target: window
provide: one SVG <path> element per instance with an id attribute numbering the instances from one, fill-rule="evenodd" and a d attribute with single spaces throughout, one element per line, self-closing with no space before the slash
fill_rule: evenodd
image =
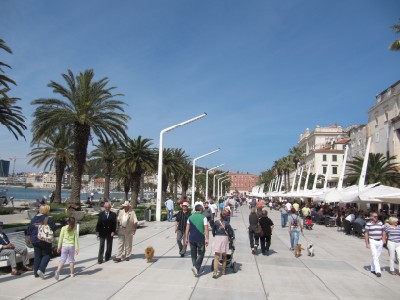
<path id="1" fill-rule="evenodd" d="M 335 163 L 337 160 L 337 155 L 333 155 L 332 158 L 332 159 Z"/>
<path id="2" fill-rule="evenodd" d="M 337 168 L 338 170 L 337 166 L 333 166 L 332 169 L 332 174 L 337 175 L 338 173 L 337 172 Z"/>
<path id="3" fill-rule="evenodd" d="M 327 155 L 325 153 L 323 156 L 323 161 L 327 161 Z"/>
<path id="4" fill-rule="evenodd" d="M 389 119 L 388 114 L 388 112 L 385 112 L 385 121 L 383 122 L 387 123 Z"/>
<path id="5" fill-rule="evenodd" d="M 379 143 L 379 132 L 376 132 L 375 135 L 375 142 L 378 143 Z"/>
<path id="6" fill-rule="evenodd" d="M 379 118 L 375 117 L 375 127 L 379 126 L 378 125 L 378 119 Z"/>
<path id="7" fill-rule="evenodd" d="M 323 174 L 326 174 L 327 170 L 327 166 L 323 166 Z"/>

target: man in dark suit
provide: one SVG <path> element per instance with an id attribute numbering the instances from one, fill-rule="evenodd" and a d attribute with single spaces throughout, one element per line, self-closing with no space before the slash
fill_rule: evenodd
<path id="1" fill-rule="evenodd" d="M 106 240 L 107 242 L 105 257 L 105 261 L 109 261 L 111 257 L 112 249 L 113 237 L 116 231 L 117 219 L 116 214 L 111 211 L 111 205 L 108 201 L 104 205 L 104 211 L 100 212 L 97 223 L 96 228 L 96 234 L 100 240 L 100 245 L 98 257 L 98 262 L 99 264 L 103 263 L 104 245 Z"/>

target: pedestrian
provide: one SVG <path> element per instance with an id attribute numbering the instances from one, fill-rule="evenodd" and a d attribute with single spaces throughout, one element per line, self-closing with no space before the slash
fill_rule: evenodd
<path id="1" fill-rule="evenodd" d="M 230 224 L 226 220 L 225 215 L 225 211 L 222 211 L 220 215 L 220 220 L 216 220 L 212 229 L 212 233 L 214 238 L 212 247 L 214 252 L 213 269 L 213 278 L 216 279 L 218 274 L 220 256 L 222 256 L 222 275 L 226 274 L 227 257 L 227 253 L 229 249 L 229 240 L 235 238 L 234 232 Z"/>
<path id="2" fill-rule="evenodd" d="M 209 236 L 207 218 L 202 215 L 203 207 L 201 204 L 195 205 L 195 213 L 189 217 L 187 222 L 185 234 L 186 244 L 190 243 L 192 262 L 193 265 L 192 270 L 193 273 L 197 278 L 200 274 L 200 267 L 201 267 L 205 252 L 205 247 L 208 246 Z"/>
<path id="3" fill-rule="evenodd" d="M 0 220 L 0 256 L 7 256 L 11 266 L 11 275 L 21 275 L 17 268 L 16 257 L 17 253 L 21 255 L 22 259 L 23 266 L 23 270 L 28 271 L 32 271 L 32 267 L 29 266 L 29 261 L 28 252 L 26 247 L 22 247 L 19 245 L 15 245 L 11 243 L 6 234 L 2 231 L 4 223 Z"/>
<path id="4" fill-rule="evenodd" d="M 168 222 L 171 222 L 173 217 L 174 208 L 174 204 L 173 200 L 169 197 L 165 202 L 165 205 L 168 213 L 167 218 Z"/>
<path id="5" fill-rule="evenodd" d="M 205 201 L 204 204 L 203 214 L 207 219 L 210 224 L 211 218 L 211 208 L 209 206 L 209 202 L 207 201 Z"/>
<path id="6" fill-rule="evenodd" d="M 67 225 L 63 226 L 61 230 L 58 242 L 57 252 L 62 254 L 61 255 L 57 270 L 56 270 L 55 274 L 55 279 L 59 281 L 59 275 L 62 268 L 68 258 L 70 266 L 70 276 L 74 278 L 74 269 L 75 255 L 78 255 L 79 249 L 78 234 L 75 228 L 75 217 L 69 217 L 67 221 Z"/>
<path id="7" fill-rule="evenodd" d="M 218 211 L 218 207 L 217 206 L 214 202 L 214 201 L 211 200 L 210 203 L 209 208 L 210 206 L 211 211 L 211 215 L 210 224 L 211 228 L 213 227 L 214 223 L 215 217 Z"/>
<path id="8" fill-rule="evenodd" d="M 281 224 L 282 228 L 286 227 L 288 219 L 288 212 L 284 203 L 282 203 L 280 209 L 279 207 L 279 211 L 281 214 Z"/>
<path id="9" fill-rule="evenodd" d="M 38 235 L 39 226 L 47 223 L 47 224 L 54 233 L 55 229 L 55 223 L 52 217 L 49 216 L 50 209 L 50 205 L 43 205 L 39 207 L 39 213 L 32 218 L 29 226 L 28 227 L 28 233 L 30 236 L 32 244 L 34 248 L 34 276 L 39 278 L 45 279 L 45 273 L 46 269 L 51 257 L 52 244 L 42 240 L 39 240 Z"/>
<path id="10" fill-rule="evenodd" d="M 257 250 L 259 243 L 259 237 L 255 232 L 258 223 L 259 217 L 257 213 L 256 207 L 252 207 L 249 216 L 249 225 L 248 230 L 250 245 L 251 251 L 252 249 L 252 254 L 257 254 Z"/>
<path id="11" fill-rule="evenodd" d="M 274 226 L 273 222 L 268 216 L 268 211 L 265 209 L 263 209 L 261 215 L 259 219 L 259 223 L 263 231 L 263 236 L 260 237 L 261 249 L 262 254 L 268 256 L 271 243 L 271 240 L 272 230 Z"/>
<path id="12" fill-rule="evenodd" d="M 96 226 L 96 234 L 100 241 L 98 257 L 98 263 L 101 264 L 103 263 L 103 259 L 105 244 L 106 242 L 105 260 L 106 262 L 110 260 L 112 251 L 113 238 L 115 234 L 116 230 L 117 222 L 117 217 L 115 213 L 111 211 L 111 206 L 110 202 L 104 202 L 104 211 L 99 213 L 98 220 Z"/>
<path id="13" fill-rule="evenodd" d="M 298 213 L 294 207 L 293 206 L 291 210 L 291 214 L 289 217 L 288 225 L 288 229 L 290 236 L 290 241 L 291 247 L 290 249 L 292 252 L 297 245 L 299 240 L 300 235 L 300 231 L 301 233 L 303 232 L 303 228 L 302 223 L 298 214 Z"/>
<path id="14" fill-rule="evenodd" d="M 182 202 L 181 205 L 181 210 L 177 213 L 176 218 L 175 227 L 175 231 L 177 238 L 177 242 L 179 249 L 179 253 L 182 258 L 185 254 L 187 249 L 186 239 L 185 232 L 186 226 L 188 219 L 191 215 L 191 213 L 188 208 L 189 206 L 188 202 Z"/>
<path id="15" fill-rule="evenodd" d="M 273 208 L 273 203 L 271 199 L 269 202 L 269 207 L 271 212 Z"/>
<path id="16" fill-rule="evenodd" d="M 381 277 L 381 271 L 379 259 L 382 251 L 383 244 L 386 243 L 386 237 L 384 234 L 384 226 L 382 222 L 378 218 L 378 214 L 374 211 L 371 215 L 372 219 L 366 224 L 365 229 L 364 236 L 365 238 L 366 248 L 370 249 L 372 257 L 372 260 L 370 269 L 371 273 L 375 274 L 377 277 Z"/>
<path id="17" fill-rule="evenodd" d="M 400 258 L 400 227 L 398 224 L 398 218 L 396 217 L 390 217 L 388 221 L 389 225 L 385 227 L 384 236 L 384 240 L 387 240 L 387 246 L 389 251 L 390 261 L 390 273 L 393 275 L 397 275 L 394 266 L 396 258 L 396 251 L 397 253 L 397 257 Z M 399 267 L 398 271 L 400 272 L 400 261 L 398 261 L 399 265 Z"/>
<path id="18" fill-rule="evenodd" d="M 135 212 L 129 208 L 131 208 L 129 201 L 125 201 L 122 205 L 122 209 L 120 210 L 117 219 L 118 225 L 118 248 L 117 253 L 114 260 L 116 263 L 120 262 L 123 255 L 125 260 L 129 262 L 132 251 L 132 247 L 133 235 L 135 235 L 138 223 L 137 217 Z"/>

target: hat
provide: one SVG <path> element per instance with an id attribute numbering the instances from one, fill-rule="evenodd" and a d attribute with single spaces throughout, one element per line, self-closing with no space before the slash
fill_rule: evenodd
<path id="1" fill-rule="evenodd" d="M 129 206 L 130 206 L 130 202 L 129 201 L 125 201 L 122 205 L 122 207 Z"/>
<path id="2" fill-rule="evenodd" d="M 3 226 L 4 223 L 1 221 L 0 222 L 0 226 Z"/>
<path id="3" fill-rule="evenodd" d="M 189 205 L 187 201 L 184 201 L 184 203 L 183 201 L 181 205 L 184 206 L 184 205 L 188 207 Z"/>

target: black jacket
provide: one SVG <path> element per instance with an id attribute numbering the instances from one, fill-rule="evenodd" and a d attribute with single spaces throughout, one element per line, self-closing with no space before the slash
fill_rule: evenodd
<path id="1" fill-rule="evenodd" d="M 112 232 L 116 233 L 117 221 L 117 217 L 115 213 L 111 211 L 109 213 L 108 219 L 104 210 L 103 212 L 100 212 L 96 226 L 96 232 L 99 232 L 99 236 L 104 238 L 110 236 Z"/>

